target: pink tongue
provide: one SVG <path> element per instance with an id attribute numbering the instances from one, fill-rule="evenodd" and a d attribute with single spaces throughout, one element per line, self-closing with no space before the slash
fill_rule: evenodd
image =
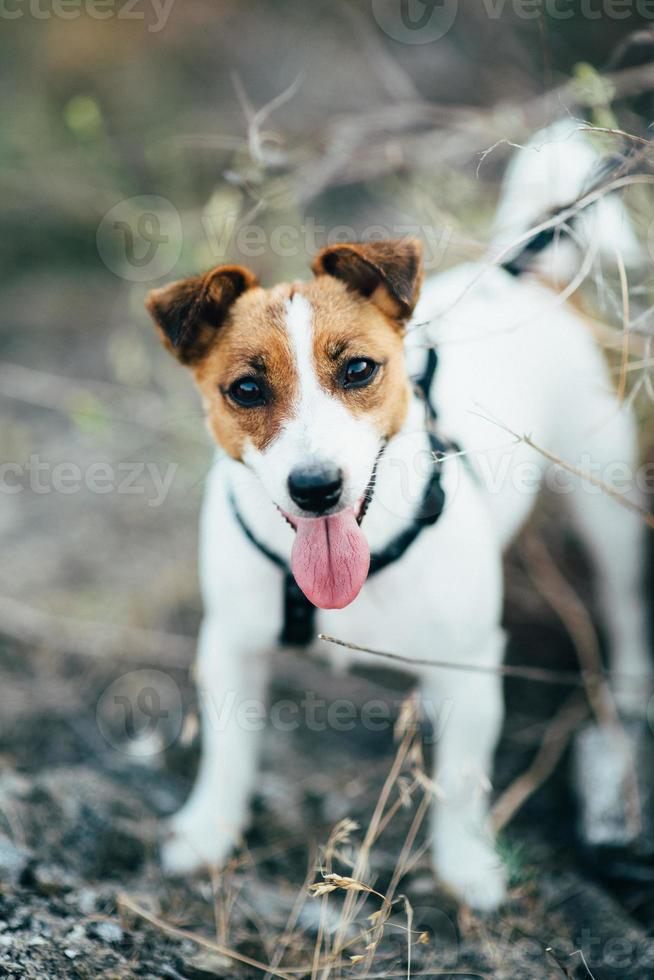
<path id="1" fill-rule="evenodd" d="M 336 515 L 324 518 L 293 518 L 296 534 L 291 557 L 292 572 L 301 590 L 314 605 L 322 609 L 343 608 L 356 598 L 367 576 L 370 562 L 370 554 L 367 542 L 357 523 L 353 509 L 348 509 Z"/>

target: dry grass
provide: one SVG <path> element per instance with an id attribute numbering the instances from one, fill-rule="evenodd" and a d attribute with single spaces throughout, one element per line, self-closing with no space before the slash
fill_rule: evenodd
<path id="1" fill-rule="evenodd" d="M 413 933 L 411 907 L 406 897 L 396 895 L 397 886 L 411 862 L 417 833 L 424 818 L 431 796 L 430 781 L 423 773 L 416 698 L 413 694 L 405 702 L 396 726 L 397 751 L 362 841 L 356 846 L 352 837 L 359 829 L 355 822 L 346 818 L 336 824 L 298 894 L 285 929 L 273 942 L 269 963 L 263 963 L 234 949 L 227 943 L 228 925 L 237 896 L 230 881 L 231 869 L 211 871 L 215 902 L 216 940 L 179 927 L 144 907 L 127 895 L 121 897 L 119 905 L 124 916 L 135 916 L 169 936 L 192 941 L 203 948 L 261 973 L 268 978 L 325 980 L 342 975 L 342 971 L 357 967 L 356 976 L 370 976 L 392 910 L 399 903 L 405 911 L 409 977 L 410 973 L 411 949 L 417 943 L 423 946 L 429 941 L 425 933 Z M 420 798 L 388 888 L 382 894 L 368 880 L 371 851 L 399 808 L 413 807 L 416 792 Z M 321 904 L 320 925 L 313 949 L 307 945 L 306 937 L 296 932 L 296 924 L 304 902 L 320 900 Z M 339 926 L 332 936 L 327 929 L 328 903 L 337 896 L 345 898 L 339 909 Z M 352 873 L 347 875 L 334 870 L 335 864 L 351 866 Z M 410 782 L 401 780 L 405 770 L 413 777 Z M 368 899 L 375 901 L 377 907 L 370 913 Z"/>

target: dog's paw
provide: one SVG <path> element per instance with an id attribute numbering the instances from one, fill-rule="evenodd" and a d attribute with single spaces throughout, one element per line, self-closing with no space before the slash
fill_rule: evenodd
<path id="1" fill-rule="evenodd" d="M 468 838 L 465 848 L 454 848 L 437 856 L 436 871 L 439 878 L 455 895 L 461 901 L 478 912 L 492 912 L 500 906 L 506 897 L 506 874 L 500 858 L 491 845 L 482 840 Z"/>
<path id="2" fill-rule="evenodd" d="M 209 814 L 196 808 L 185 807 L 168 822 L 164 829 L 161 850 L 161 863 L 165 872 L 172 875 L 191 873 L 207 866 L 219 867 L 224 864 L 237 843 L 239 834 L 231 832 L 213 814 Z"/>

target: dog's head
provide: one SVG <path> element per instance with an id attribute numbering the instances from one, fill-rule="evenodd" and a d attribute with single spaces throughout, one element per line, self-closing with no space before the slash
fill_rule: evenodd
<path id="1" fill-rule="evenodd" d="M 274 502 L 297 530 L 291 565 L 298 583 L 315 605 L 338 609 L 355 599 L 368 572 L 369 551 L 358 524 L 380 450 L 404 423 L 410 392 L 403 352 L 403 329 L 415 306 L 422 279 L 421 247 L 417 241 L 388 241 L 368 244 L 340 244 L 327 247 L 313 261 L 314 280 L 262 289 L 253 274 L 240 266 L 222 266 L 151 292 L 146 302 L 166 346 L 191 369 L 202 395 L 210 431 L 222 449 L 254 471 Z"/>

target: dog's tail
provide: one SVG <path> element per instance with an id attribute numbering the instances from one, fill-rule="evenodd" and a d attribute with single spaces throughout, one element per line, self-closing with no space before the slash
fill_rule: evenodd
<path id="1" fill-rule="evenodd" d="M 567 281 L 575 275 L 580 265 L 579 253 L 589 250 L 614 262 L 618 252 L 627 267 L 640 266 L 646 257 L 619 193 L 603 193 L 603 188 L 637 169 L 638 153 L 631 150 L 619 158 L 604 155 L 578 121 L 566 118 L 538 132 L 513 158 L 507 170 L 495 219 L 492 248 L 495 255 L 501 255 L 500 264 L 514 276 L 531 269 L 556 282 Z M 525 238 L 527 231 L 554 218 L 551 226 Z"/>

